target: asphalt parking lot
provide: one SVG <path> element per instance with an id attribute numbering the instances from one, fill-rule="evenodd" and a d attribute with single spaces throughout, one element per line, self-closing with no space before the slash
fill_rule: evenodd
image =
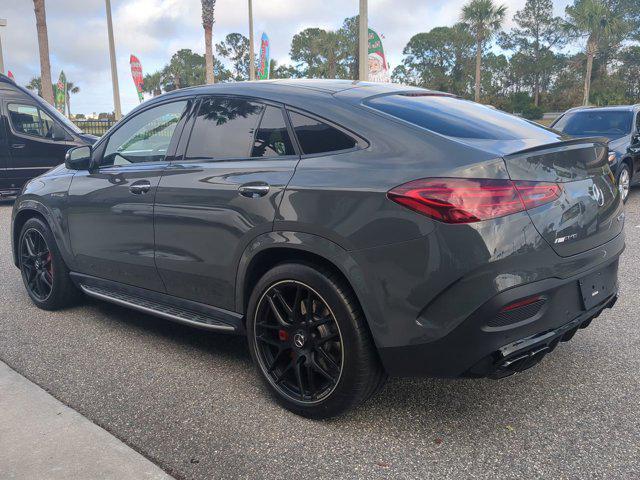
<path id="1" fill-rule="evenodd" d="M 499 381 L 473 380 L 391 379 L 382 393 L 348 416 L 325 422 L 307 421 L 279 408 L 269 398 L 254 373 L 243 338 L 207 333 L 88 299 L 80 307 L 53 313 L 38 310 L 29 302 L 17 269 L 12 265 L 9 242 L 10 202 L 0 204 L 0 359 L 7 364 L 180 479 L 263 478 L 640 478 L 640 189 L 633 190 L 627 206 L 627 248 L 621 263 L 621 297 L 614 310 L 608 311 L 528 372 Z"/>

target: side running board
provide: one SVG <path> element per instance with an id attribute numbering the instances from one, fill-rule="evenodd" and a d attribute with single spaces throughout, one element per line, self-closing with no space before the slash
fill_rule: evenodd
<path id="1" fill-rule="evenodd" d="M 163 318 L 200 328 L 217 331 L 234 332 L 240 333 L 240 328 L 229 323 L 223 321 L 203 312 L 197 312 L 193 310 L 144 297 L 117 289 L 100 286 L 86 284 L 81 281 L 78 286 L 86 295 Z"/>

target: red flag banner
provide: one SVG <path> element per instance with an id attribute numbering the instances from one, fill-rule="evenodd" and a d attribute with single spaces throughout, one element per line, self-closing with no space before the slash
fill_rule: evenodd
<path id="1" fill-rule="evenodd" d="M 143 97 L 142 88 L 144 84 L 143 73 L 141 64 L 139 59 L 135 55 L 131 55 L 130 60 L 131 72 L 134 84 L 136 88 L 140 102 L 143 102 Z"/>
<path id="2" fill-rule="evenodd" d="M 13 73 L 9 69 L 8 73 L 8 77 L 12 80 L 15 81 L 15 78 Z"/>

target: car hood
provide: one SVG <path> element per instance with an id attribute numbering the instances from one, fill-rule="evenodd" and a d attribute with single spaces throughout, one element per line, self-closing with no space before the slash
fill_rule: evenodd
<path id="1" fill-rule="evenodd" d="M 630 143 L 630 136 L 624 136 L 619 138 L 612 140 L 608 143 L 609 149 L 611 151 L 622 154 L 626 153 Z"/>

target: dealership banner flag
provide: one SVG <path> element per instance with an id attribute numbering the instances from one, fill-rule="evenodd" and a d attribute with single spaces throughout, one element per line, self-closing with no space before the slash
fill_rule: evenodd
<path id="1" fill-rule="evenodd" d="M 372 29 L 368 29 L 368 51 L 369 81 L 378 82 L 390 82 L 389 66 L 385 56 L 381 37 Z"/>
<path id="2" fill-rule="evenodd" d="M 66 77 L 63 71 L 61 71 L 57 84 L 55 86 L 55 97 L 54 101 L 55 105 L 55 108 L 63 114 L 65 114 L 66 108 L 67 82 Z"/>
<path id="3" fill-rule="evenodd" d="M 258 72 L 258 79 L 263 80 L 269 79 L 270 71 L 269 39 L 266 33 L 263 33 L 261 39 L 260 56 L 260 60 Z"/>
<path id="4" fill-rule="evenodd" d="M 144 84 L 143 73 L 141 63 L 139 59 L 134 55 L 130 55 L 130 62 L 132 78 L 138 94 L 139 101 L 141 102 L 144 100 L 143 95 L 142 89 Z"/>
<path id="5" fill-rule="evenodd" d="M 15 78 L 13 73 L 9 69 L 8 73 L 8 77 L 12 80 L 15 81 Z"/>

